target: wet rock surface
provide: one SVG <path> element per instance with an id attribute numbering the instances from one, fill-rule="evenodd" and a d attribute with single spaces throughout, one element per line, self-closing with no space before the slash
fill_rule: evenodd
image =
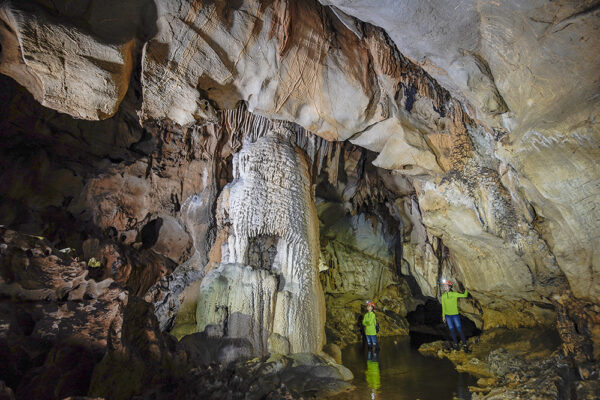
<path id="1" fill-rule="evenodd" d="M 453 349 L 450 342 L 434 342 L 422 345 L 419 350 L 422 354 L 445 358 L 453 362 L 459 372 L 467 372 L 479 378 L 476 386 L 469 387 L 474 399 L 499 399 L 522 398 L 557 399 L 577 398 L 592 399 L 596 394 L 590 397 L 589 390 L 595 388 L 599 380 L 591 374 L 583 379 L 576 374 L 574 359 L 561 351 L 559 338 L 556 332 L 550 329 L 541 329 L 535 330 L 527 329 L 507 330 L 498 329 L 486 331 L 479 337 L 469 339 L 469 352 Z M 598 362 L 587 365 L 593 371 L 598 369 Z"/>

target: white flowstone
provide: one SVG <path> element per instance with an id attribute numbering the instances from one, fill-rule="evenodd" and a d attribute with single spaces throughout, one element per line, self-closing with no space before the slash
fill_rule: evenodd
<path id="1" fill-rule="evenodd" d="M 196 319 L 198 331 L 205 331 L 209 324 L 218 327 L 217 331 L 222 335 L 226 332 L 227 336 L 233 338 L 246 338 L 252 343 L 255 354 L 264 355 L 268 350 L 267 340 L 268 334 L 272 329 L 272 319 L 278 282 L 276 276 L 265 270 L 256 270 L 251 267 L 238 264 L 221 264 L 218 268 L 213 270 L 204 277 L 200 286 L 200 295 L 197 307 Z"/>
<path id="2" fill-rule="evenodd" d="M 198 329 L 202 330 L 209 325 L 227 326 L 226 335 L 230 337 L 250 337 L 256 354 L 263 354 L 268 351 L 281 353 L 320 352 L 324 341 L 324 299 L 318 276 L 318 238 L 316 213 L 307 162 L 290 141 L 292 133 L 283 129 L 278 131 L 271 131 L 254 142 L 246 141 L 240 152 L 234 155 L 234 179 L 223 192 L 219 204 L 219 225 L 230 226 L 228 240 L 223 243 L 222 263 L 206 277 L 201 286 L 197 312 Z M 267 265 L 248 265 L 254 242 L 266 237 L 274 238 L 276 253 Z M 250 332 L 238 327 L 239 322 L 249 319 Z"/>

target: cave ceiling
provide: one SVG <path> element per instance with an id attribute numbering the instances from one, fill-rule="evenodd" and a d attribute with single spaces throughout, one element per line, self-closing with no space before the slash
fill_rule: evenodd
<path id="1" fill-rule="evenodd" d="M 89 0 L 81 2 L 8 1 L 0 5 L 1 72 L 18 81 L 41 105 L 78 119 L 93 121 L 114 119 L 132 89 L 139 97 L 128 117 L 143 126 L 162 124 L 183 128 L 217 123 L 221 112 L 238 107 L 241 101 L 255 115 L 292 122 L 328 141 L 346 141 L 376 153 L 372 165 L 391 172 L 385 181 L 398 194 L 408 189 L 414 196 L 400 209 L 423 230 L 413 229 L 410 271 L 426 295 L 435 296 L 439 266 L 426 255 L 434 251 L 430 236 L 440 238 L 452 253 L 456 276 L 481 299 L 514 302 L 549 303 L 553 293 L 571 290 L 577 297 L 597 302 L 600 296 L 600 154 L 598 120 L 600 108 L 600 9 L 597 2 L 539 1 L 526 2 L 448 1 L 382 1 L 374 8 L 370 2 L 337 0 L 309 1 L 109 1 Z M 543 309 L 526 315 L 544 319 Z M 510 323 L 489 315 L 489 323 Z M 139 181 L 140 190 L 151 191 L 146 183 Z M 194 188 L 186 188 L 186 198 L 194 192 Z M 88 194 L 98 187 L 87 185 Z M 102 226 L 102 214 L 95 220 Z"/>

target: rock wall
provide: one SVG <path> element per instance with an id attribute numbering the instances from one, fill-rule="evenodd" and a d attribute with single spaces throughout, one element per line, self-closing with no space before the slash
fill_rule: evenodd
<path id="1" fill-rule="evenodd" d="M 576 3 L 540 1 L 524 5 L 518 2 L 493 3 L 468 1 L 457 4 L 416 2 L 401 4 L 382 3 L 380 9 L 361 1 L 327 0 L 320 3 L 330 5 L 348 26 L 361 26 L 360 20 L 382 27 L 401 53 L 419 65 L 464 104 L 466 112 L 489 133 L 469 128 L 468 134 L 474 153 L 465 152 L 461 157 L 469 169 L 453 168 L 460 174 L 427 179 L 416 179 L 415 186 L 424 223 L 428 232 L 443 239 L 454 257 L 455 274 L 468 281 L 467 287 L 513 301 L 505 295 L 514 291 L 521 298 L 548 303 L 549 293 L 564 292 L 563 275 L 576 296 L 596 303 L 598 298 L 596 237 L 598 224 L 597 120 L 599 105 L 596 99 L 599 86 L 598 70 L 592 67 L 600 50 L 598 8 L 591 2 Z M 545 319 L 535 311 L 520 320 Z M 488 324 L 511 324 L 485 317 Z M 430 161 L 421 155 L 420 165 L 430 165 Z M 391 163 L 398 158 L 384 151 Z M 400 144 L 415 142 L 407 137 Z M 423 271 L 416 275 L 436 275 Z M 433 149 L 438 159 L 440 151 Z"/>
<path id="2" fill-rule="evenodd" d="M 327 320 L 326 329 L 329 342 L 344 344 L 362 339 L 362 318 L 366 310 L 366 301 L 375 301 L 378 321 L 381 327 L 380 335 L 408 335 L 408 325 L 405 318 L 413 303 L 411 292 L 396 267 L 393 246 L 394 242 L 384 234 L 382 223 L 373 215 L 360 214 L 354 217 L 345 215 L 338 203 L 320 202 L 318 206 L 320 221 L 324 226 L 321 230 L 321 279 L 327 302 Z"/>
<path id="3" fill-rule="evenodd" d="M 380 199 L 398 224 L 403 247 L 396 264 L 418 284 L 421 295 L 439 296 L 438 278 L 451 276 L 474 295 L 463 310 L 483 328 L 553 323 L 556 313 L 555 295 L 568 295 L 592 308 L 598 305 L 598 209 L 598 59 L 598 8 L 594 2 L 538 1 L 524 6 L 519 2 L 408 3 L 391 7 L 364 7 L 363 1 L 326 1 L 338 7 L 325 7 L 314 1 L 230 2 L 138 1 L 84 2 L 27 0 L 1 3 L 0 72 L 15 78 L 31 95 L 3 77 L 2 110 L 2 224 L 32 234 L 43 234 L 57 245 L 76 248 L 82 256 L 102 259 L 98 279 L 111 277 L 154 303 L 162 330 L 171 327 L 180 307 L 193 316 L 197 297 L 191 293 L 205 273 L 221 268 L 224 247 L 231 263 L 269 265 L 277 231 L 255 240 L 261 234 L 220 233 L 214 209 L 220 190 L 234 178 L 229 166 L 249 133 L 255 141 L 273 126 L 269 118 L 290 121 L 297 143 L 309 157 L 306 175 L 315 178 L 325 163 L 332 186 L 347 172 L 339 166 L 340 146 L 326 144 L 313 136 L 297 134 L 303 128 L 329 140 L 345 140 L 378 154 L 366 161 L 350 155 L 346 161 L 379 167 L 379 179 L 349 179 L 340 203 L 356 217 L 373 204 L 363 201 L 389 191 Z M 306 264 L 316 265 L 316 239 L 306 236 Z M 589 316 L 589 336 L 598 344 L 597 323 Z M 254 117 L 233 110 L 242 100 Z"/>
<path id="4" fill-rule="evenodd" d="M 361 340 L 363 328 L 361 322 L 366 309 L 366 301 L 375 301 L 378 321 L 381 327 L 380 335 L 408 335 L 408 324 L 405 318 L 407 314 L 417 303 L 400 270 L 402 255 L 403 222 L 392 215 L 388 206 L 399 195 L 387 190 L 378 173 L 385 173 L 369 163 L 376 155 L 356 146 L 346 143 L 337 147 L 335 160 L 328 163 L 318 178 L 316 190 L 320 232 L 320 276 L 325 294 L 327 314 L 326 329 L 328 343 L 345 344 Z"/>

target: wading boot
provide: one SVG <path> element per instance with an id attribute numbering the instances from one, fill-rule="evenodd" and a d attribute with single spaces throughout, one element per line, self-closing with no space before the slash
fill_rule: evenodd
<path id="1" fill-rule="evenodd" d="M 464 352 L 468 354 L 471 353 L 471 350 L 469 349 L 467 344 L 463 344 L 462 349 Z"/>

